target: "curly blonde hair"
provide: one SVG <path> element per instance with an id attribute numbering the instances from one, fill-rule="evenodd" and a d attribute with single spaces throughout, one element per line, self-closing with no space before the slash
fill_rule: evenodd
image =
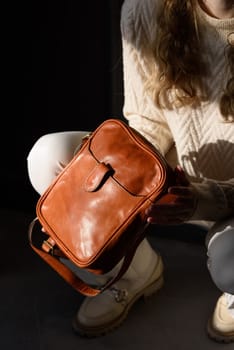
<path id="1" fill-rule="evenodd" d="M 201 54 L 200 43 L 200 33 L 197 25 L 196 10 L 196 0 L 165 0 L 158 18 L 158 26 L 157 39 L 154 44 L 154 53 L 160 74 L 154 93 L 156 102 L 160 108 L 164 107 L 171 108 L 172 104 L 183 105 L 194 105 L 199 104 L 201 100 L 207 100 L 205 88 L 202 84 L 202 78 L 208 74 L 208 68 Z M 234 44 L 230 41 L 226 51 L 229 69 L 231 73 L 231 77 L 228 81 L 225 89 L 220 100 L 220 110 L 225 122 L 234 121 Z M 168 92 L 173 92 L 173 94 L 168 94 Z"/>

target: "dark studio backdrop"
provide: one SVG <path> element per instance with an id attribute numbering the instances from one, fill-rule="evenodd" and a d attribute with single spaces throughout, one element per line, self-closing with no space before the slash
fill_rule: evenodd
<path id="1" fill-rule="evenodd" d="M 11 131 L 11 139 L 5 150 L 4 165 L 6 170 L 1 172 L 1 183 L 4 184 L 2 207 L 7 208 L 34 210 L 35 204 L 38 196 L 31 187 L 27 175 L 27 166 L 26 161 L 27 155 L 34 142 L 45 133 L 68 130 L 92 130 L 100 123 L 110 117 L 122 117 L 122 106 L 123 102 L 122 81 L 121 42 L 119 27 L 120 11 L 123 0 L 96 0 L 89 2 L 59 0 L 55 1 L 28 2 L 27 7 L 21 9 L 19 25 L 20 52 L 17 54 L 20 59 L 20 70 L 23 76 L 21 81 L 15 83 L 23 96 L 21 100 L 22 109 L 14 107 L 14 122 L 10 119 L 6 121 L 8 127 Z"/>

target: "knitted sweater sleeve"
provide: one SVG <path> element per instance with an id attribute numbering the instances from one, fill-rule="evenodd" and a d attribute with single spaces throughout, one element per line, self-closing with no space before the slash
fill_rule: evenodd
<path id="1" fill-rule="evenodd" d="M 198 198 L 198 203 L 196 211 L 191 219 L 194 220 L 205 220 L 216 221 L 224 218 L 228 216 L 234 216 L 234 178 L 227 181 L 223 181 L 205 180 L 201 183 L 192 183 L 192 186 Z"/>
<path id="2" fill-rule="evenodd" d="M 123 112 L 124 116 L 128 121 L 129 125 L 138 131 L 144 136 L 164 155 L 168 152 L 172 145 L 173 141 L 171 133 L 162 111 L 157 108 L 152 98 L 146 88 L 147 83 L 153 69 L 155 69 L 155 64 L 152 53 L 151 42 L 151 38 L 155 29 L 155 18 L 152 14 L 152 11 L 155 11 L 155 1 L 149 0 L 126 0 L 122 6 L 121 17 L 122 51 L 123 59 L 124 95 L 124 101 Z"/>

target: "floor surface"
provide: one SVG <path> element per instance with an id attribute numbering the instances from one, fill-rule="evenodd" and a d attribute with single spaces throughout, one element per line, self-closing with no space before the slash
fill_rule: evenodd
<path id="1" fill-rule="evenodd" d="M 72 332 L 71 321 L 84 297 L 78 294 L 32 251 L 28 243 L 27 232 L 29 223 L 33 218 L 33 214 L 18 211 L 0 210 L 1 274 L 1 284 L 0 293 L 1 301 L 0 324 L 0 350 L 7 350 L 126 350 L 145 350 L 149 349 L 166 350 L 234 350 L 234 344 L 225 345 L 216 343 L 208 338 L 206 334 L 206 324 L 220 293 L 212 282 L 206 267 L 206 251 L 204 245 L 204 232 L 196 229 L 189 225 L 169 232 L 151 227 L 148 237 L 153 247 L 161 252 L 165 266 L 165 285 L 158 293 L 145 301 L 139 300 L 130 311 L 128 318 L 118 329 L 103 337 L 92 339 L 81 338 Z"/>

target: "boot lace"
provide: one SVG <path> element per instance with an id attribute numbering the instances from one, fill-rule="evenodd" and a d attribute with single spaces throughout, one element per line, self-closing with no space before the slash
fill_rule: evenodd
<path id="1" fill-rule="evenodd" d="M 110 290 L 114 296 L 116 302 L 119 303 L 126 302 L 128 294 L 127 290 L 125 289 L 120 289 L 115 286 L 114 286 L 110 288 Z"/>

